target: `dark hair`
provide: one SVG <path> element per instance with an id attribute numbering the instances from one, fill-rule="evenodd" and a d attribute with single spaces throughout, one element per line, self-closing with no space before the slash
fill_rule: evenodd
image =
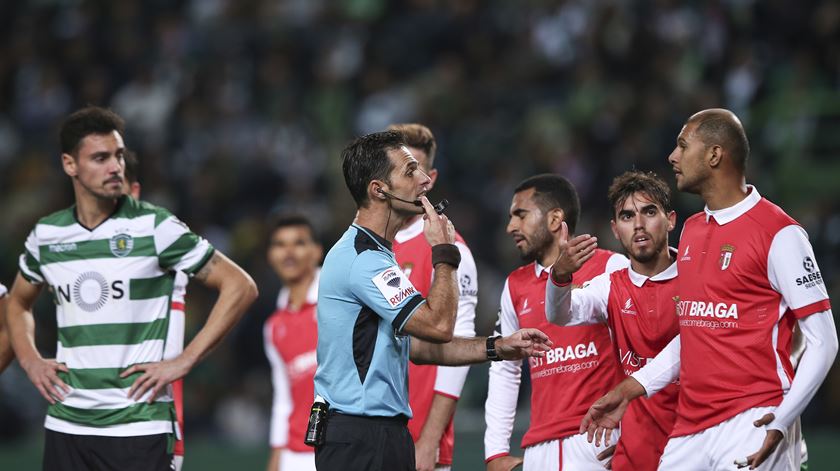
<path id="1" fill-rule="evenodd" d="M 364 207 L 368 206 L 367 188 L 369 183 L 375 179 L 381 180 L 390 183 L 390 173 L 393 167 L 387 154 L 388 151 L 405 145 L 402 134 L 396 131 L 385 131 L 366 135 L 358 138 L 346 146 L 342 152 L 342 168 L 345 182 L 358 207 Z"/>
<path id="2" fill-rule="evenodd" d="M 729 151 L 734 163 L 742 172 L 746 170 L 746 166 L 750 151 L 749 142 L 743 127 L 735 115 L 727 110 L 708 110 L 696 114 L 689 119 L 689 123 L 698 123 L 695 131 L 700 140 L 707 146 L 720 145 Z"/>
<path id="3" fill-rule="evenodd" d="M 139 182 L 139 162 L 136 153 L 126 148 L 124 155 L 125 166 L 124 174 L 126 181 L 130 184 Z"/>
<path id="4" fill-rule="evenodd" d="M 638 192 L 645 194 L 651 200 L 661 206 L 666 213 L 672 211 L 671 200 L 671 192 L 669 187 L 664 180 L 663 180 L 653 172 L 645 172 L 637 170 L 630 170 L 614 178 L 612 183 L 608 191 L 608 197 L 611 207 L 611 217 L 614 219 L 619 206 L 623 205 L 627 198 Z"/>
<path id="5" fill-rule="evenodd" d="M 388 127 L 388 130 L 397 131 L 401 133 L 405 142 L 409 146 L 422 150 L 427 156 L 427 170 L 433 168 L 433 164 L 435 156 L 437 145 L 433 134 L 429 128 L 421 124 L 411 123 L 405 124 L 393 124 Z"/>
<path id="6" fill-rule="evenodd" d="M 539 208 L 545 213 L 553 209 L 559 208 L 564 211 L 564 218 L 570 233 L 574 233 L 579 219 L 580 209 L 579 197 L 572 183 L 562 176 L 555 174 L 540 174 L 528 178 L 521 182 L 515 189 L 515 194 L 533 188 L 534 192 L 533 199 Z"/>
<path id="7" fill-rule="evenodd" d="M 88 106 L 77 111 L 68 116 L 62 124 L 60 131 L 60 144 L 62 153 L 75 155 L 82 140 L 87 136 L 93 134 L 97 135 L 110 133 L 116 131 L 123 135 L 125 124 L 123 119 L 111 110 L 94 106 Z"/>
<path id="8" fill-rule="evenodd" d="M 281 229 L 289 227 L 296 227 L 300 226 L 308 228 L 311 237 L 314 242 L 318 242 L 316 231 L 313 225 L 309 219 L 301 214 L 284 214 L 273 217 L 271 225 L 268 233 L 269 241 L 275 232 Z"/>

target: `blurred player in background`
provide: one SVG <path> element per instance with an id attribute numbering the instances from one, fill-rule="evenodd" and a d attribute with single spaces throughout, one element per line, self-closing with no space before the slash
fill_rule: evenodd
<path id="1" fill-rule="evenodd" d="M 70 115 L 60 127 L 62 168 L 73 182 L 75 205 L 40 219 L 28 237 L 19 264 L 19 272 L 9 296 L 7 323 L 15 353 L 28 377 L 50 405 L 47 411 L 43 466 L 47 470 L 171 470 L 174 466 L 172 448 L 174 408 L 168 389 L 171 382 L 184 376 L 222 340 L 257 296 L 257 288 L 250 276 L 163 208 L 137 201 L 125 194 L 123 119 L 109 110 L 89 106 Z M 164 359 L 173 284 L 177 271 L 188 273 L 220 293 L 205 324 L 181 354 L 172 359 Z M 33 305 L 45 284 L 55 303 L 58 334 L 56 360 L 44 359 L 36 348 Z"/>
<path id="2" fill-rule="evenodd" d="M 416 467 L 418 471 L 445 470 L 451 468 L 454 445 L 454 433 L 453 418 L 456 406 L 469 370 L 469 366 L 456 366 L 420 365 L 410 362 L 409 367 L 409 402 L 414 415 L 407 425 L 415 443 Z M 432 249 L 423 234 L 423 216 L 418 214 L 407 221 L 404 227 L 396 234 L 393 247 L 397 263 L 421 295 L 427 296 L 433 280 Z M 456 232 L 454 245 L 460 250 L 461 260 L 457 273 L 459 296 L 454 332 L 454 336 L 475 337 L 475 309 L 477 302 L 477 271 L 473 256 L 460 234 Z M 433 134 L 427 127 L 419 124 L 399 124 L 388 127 L 401 133 L 411 153 L 417 161 L 419 168 L 429 176 L 430 182 L 426 187 L 431 191 L 439 173 L 434 167 L 436 144 Z"/>
<path id="3" fill-rule="evenodd" d="M 303 443 L 314 392 L 313 378 L 316 368 L 317 326 L 316 309 L 319 275 L 318 265 L 323 254 L 322 246 L 317 242 L 311 222 L 303 216 L 286 216 L 276 220 L 270 233 L 267 257 L 269 263 L 283 284 L 277 300 L 277 310 L 266 320 L 264 328 L 264 346 L 272 371 L 273 398 L 270 434 L 270 444 L 272 448 L 267 471 L 300 471 L 315 470 L 314 450 Z"/>
<path id="4" fill-rule="evenodd" d="M 679 328 L 674 299 L 677 293 L 676 250 L 668 247 L 668 233 L 675 228 L 676 214 L 672 209 L 670 190 L 667 184 L 655 175 L 631 170 L 615 178 L 607 194 L 614 213 L 611 222 L 613 232 L 630 259 L 630 267 L 595 277 L 581 289 L 571 290 L 572 274 L 594 255 L 597 245 L 593 237 L 585 234 L 569 240 L 561 230 L 560 255 L 551 268 L 551 282 L 547 283 L 546 302 L 546 316 L 552 323 L 563 326 L 608 324 L 625 375 L 630 375 L 661 351 L 678 333 Z M 679 388 L 678 384 L 672 384 L 653 398 L 636 401 L 630 406 L 621 423 L 621 433 L 612 462 L 612 469 L 619 471 L 655 471 L 677 416 L 675 412 Z"/>
<path id="5" fill-rule="evenodd" d="M 678 136 L 676 146 L 669 157 L 679 190 L 699 194 L 706 204 L 705 210 L 686 220 L 680 242 L 678 258 L 679 280 L 678 312 L 681 333 L 653 360 L 591 407 L 581 426 L 598 439 L 603 431 L 615 427 L 629 401 L 643 395 L 651 396 L 679 377 L 680 391 L 675 428 L 662 457 L 660 469 L 687 470 L 730 469 L 734 466 L 771 470 L 798 470 L 800 465 L 800 432 L 794 424 L 821 384 L 836 357 L 838 343 L 829 298 L 806 231 L 780 208 L 759 195 L 755 187 L 746 184 L 745 173 L 750 146 L 740 120 L 729 110 L 709 109 L 691 115 Z M 790 359 L 793 327 L 798 322 L 806 343 L 795 377 Z"/>
<path id="6" fill-rule="evenodd" d="M 6 325 L 7 293 L 8 295 L 7 288 L 2 284 L 0 284 L 0 373 L 2 373 L 8 366 L 14 358 L 14 353 L 11 347 Z"/>
<path id="7" fill-rule="evenodd" d="M 176 358 L 183 351 L 185 334 L 185 304 L 186 288 L 190 278 L 183 271 L 177 271 L 175 277 L 171 299 L 170 316 L 164 350 L 164 360 Z M 179 378 L 171 383 L 171 392 L 175 408 L 177 424 L 178 428 L 175 433 L 176 438 L 173 449 L 175 467 L 175 471 L 180 471 L 183 466 L 185 448 L 184 440 L 183 378 Z M 124 156 L 125 164 L 124 176 L 127 194 L 139 202 L 142 188 L 139 180 L 139 163 L 136 153 L 127 149 Z"/>
<path id="8" fill-rule="evenodd" d="M 562 327 L 547 322 L 544 309 L 546 284 L 549 268 L 560 254 L 559 235 L 565 225 L 573 235 L 579 217 L 580 207 L 577 192 L 571 183 L 560 175 L 544 174 L 528 178 L 519 184 L 513 197 L 507 231 L 512 237 L 523 259 L 530 262 L 512 272 L 507 279 L 503 290 L 496 334 L 507 335 L 526 326 L 544 331 L 554 343 L 553 349 L 543 358 L 530 358 L 531 394 L 530 426 L 521 443 L 525 449 L 524 466 L 525 471 L 588 470 L 603 469 L 604 464 L 596 457 L 603 451 L 593 446 L 576 432 L 591 399 L 607 391 L 622 378 L 607 326 L 603 324 Z M 486 405 L 485 457 L 488 470 L 509 470 L 521 463 L 523 458 L 508 456 L 519 390 L 522 362 L 504 361 L 491 364 Z M 600 274 L 628 266 L 625 256 L 597 248 L 592 255 L 573 276 L 572 283 L 576 288 Z"/>

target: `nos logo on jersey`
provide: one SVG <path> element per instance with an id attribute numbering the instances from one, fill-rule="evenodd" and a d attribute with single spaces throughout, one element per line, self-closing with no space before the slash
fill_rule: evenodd
<path id="1" fill-rule="evenodd" d="M 71 302 L 86 312 L 94 312 L 100 309 L 111 299 L 120 299 L 124 297 L 124 280 L 117 280 L 109 284 L 105 278 L 98 272 L 91 271 L 83 273 L 72 283 L 63 286 L 51 287 L 57 304 Z"/>
<path id="2" fill-rule="evenodd" d="M 109 244 L 110 251 L 117 257 L 124 257 L 131 253 L 134 243 L 132 236 L 122 233 L 111 237 Z"/>

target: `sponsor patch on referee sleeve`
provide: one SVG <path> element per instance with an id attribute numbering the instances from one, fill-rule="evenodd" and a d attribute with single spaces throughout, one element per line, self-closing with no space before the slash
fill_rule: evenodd
<path id="1" fill-rule="evenodd" d="M 374 276 L 372 280 L 390 307 L 396 307 L 406 299 L 418 293 L 406 275 L 396 266 L 392 266 Z"/>

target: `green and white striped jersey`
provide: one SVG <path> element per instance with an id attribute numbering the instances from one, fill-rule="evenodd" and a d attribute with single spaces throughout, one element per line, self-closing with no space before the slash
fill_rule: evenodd
<path id="1" fill-rule="evenodd" d="M 166 346 L 173 284 L 176 270 L 192 275 L 204 265 L 214 252 L 213 247 L 165 209 L 124 196 L 113 215 L 91 231 L 77 222 L 74 206 L 42 218 L 29 235 L 19 264 L 22 275 L 34 284 L 46 283 L 55 303 L 58 330 L 57 361 L 66 364 L 70 372 L 58 375 L 73 389 L 62 402 L 49 406 L 45 423 L 47 429 L 70 434 L 116 436 L 136 436 L 172 432 L 175 414 L 169 390 L 150 405 L 145 402 L 147 395 L 136 402 L 128 397 L 128 390 L 140 373 L 124 378 L 119 377 L 120 373 L 133 364 L 161 361 Z"/>

